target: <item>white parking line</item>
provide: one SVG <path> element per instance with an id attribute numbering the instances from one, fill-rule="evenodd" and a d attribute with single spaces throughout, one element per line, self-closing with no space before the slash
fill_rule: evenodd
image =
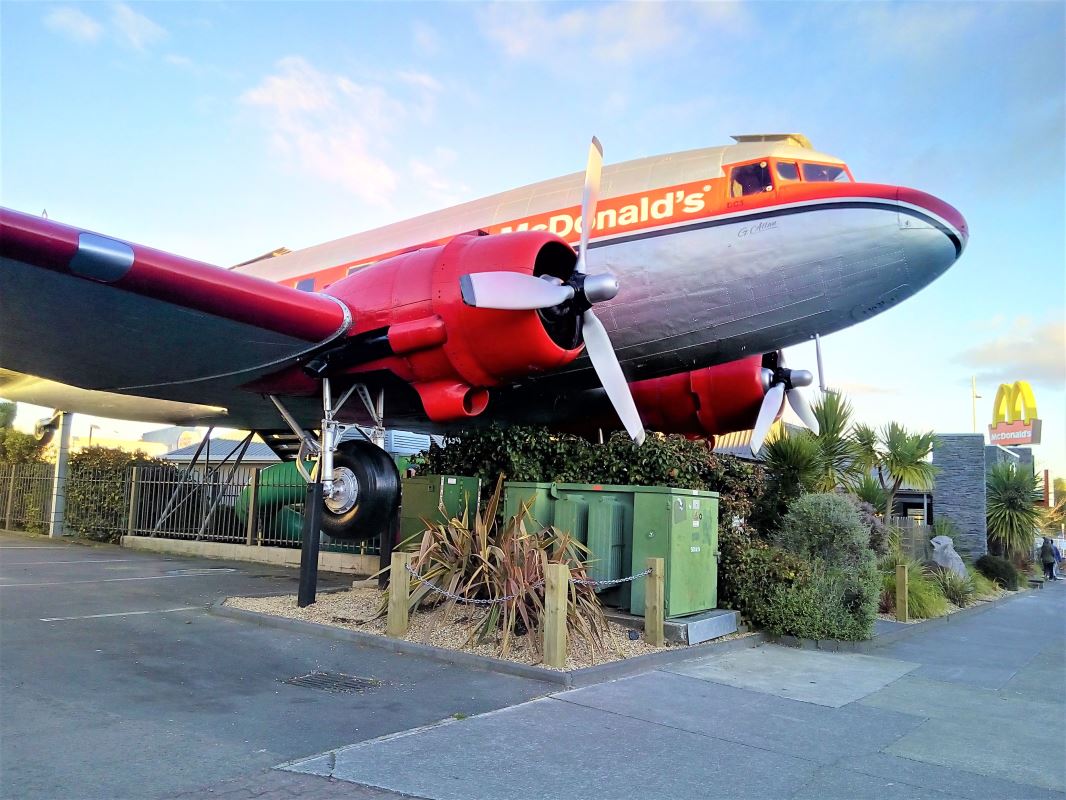
<path id="1" fill-rule="evenodd" d="M 71 549 L 67 546 L 63 545 L 52 545 L 50 546 L 0 546 L 0 550 L 32 549 Z"/>
<path id="2" fill-rule="evenodd" d="M 142 615 L 203 609 L 203 606 L 191 606 L 157 610 L 136 611 L 99 614 L 56 618 L 39 618 L 43 622 L 66 621 L 88 619 L 116 617 L 135 615 Z"/>
<path id="3" fill-rule="evenodd" d="M 95 559 L 91 560 L 57 561 L 21 562 L 11 562 L 2 566 L 28 566 L 35 565 L 68 564 L 83 564 L 104 563 L 127 562 L 134 561 L 134 559 Z"/>
<path id="4" fill-rule="evenodd" d="M 55 586 L 75 584 L 86 584 L 104 582 L 130 581 L 160 579 L 167 579 L 189 577 L 203 577 L 203 574 L 180 574 L 178 575 L 148 576 L 142 577 L 130 577 L 106 579 L 49 582 L 37 583 L 9 584 L 0 584 L 0 589 L 5 588 L 25 588 L 49 586 Z"/>

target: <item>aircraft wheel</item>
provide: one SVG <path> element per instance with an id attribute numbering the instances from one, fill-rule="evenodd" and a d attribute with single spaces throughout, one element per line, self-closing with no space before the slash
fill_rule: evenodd
<path id="1" fill-rule="evenodd" d="M 367 540 L 377 536 L 387 529 L 399 507 L 400 499 L 400 479 L 397 467 L 390 456 L 382 449 L 366 441 L 354 441 L 342 443 L 334 455 L 334 485 L 336 490 L 333 496 L 324 500 L 321 523 L 321 530 L 332 538 L 349 541 Z"/>

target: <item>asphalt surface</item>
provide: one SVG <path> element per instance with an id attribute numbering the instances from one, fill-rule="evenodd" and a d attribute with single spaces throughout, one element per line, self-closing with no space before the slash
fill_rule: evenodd
<path id="1" fill-rule="evenodd" d="M 294 784 L 309 798 L 328 780 L 268 771 L 278 763 L 459 715 L 472 715 L 517 703 L 550 691 L 546 684 L 257 626 L 209 615 L 205 608 L 220 598 L 235 595 L 296 593 L 297 571 L 244 563 L 174 557 L 0 532 L 0 798 L 76 800 L 260 794 L 268 788 L 286 798 Z M 380 682 L 360 692 L 336 693 L 283 682 L 315 671 L 336 672 Z M 351 577 L 323 575 L 319 587 L 350 585 Z M 344 797 L 386 797 L 345 784 Z"/>
<path id="2" fill-rule="evenodd" d="M 1066 582 L 1051 584 L 950 624 L 917 627 L 911 635 L 862 655 L 764 646 L 682 662 L 633 677 L 565 692 L 539 682 L 441 664 L 208 615 L 202 609 L 220 596 L 296 591 L 295 570 L 146 554 L 0 534 L 0 796 L 7 798 L 227 798 L 231 800 L 393 800 L 402 796 L 440 800 L 785 798 L 804 799 L 1031 798 L 1066 800 Z M 318 669 L 378 680 L 362 692 L 340 695 L 283 682 Z M 348 583 L 348 578 L 323 576 L 323 585 Z"/>

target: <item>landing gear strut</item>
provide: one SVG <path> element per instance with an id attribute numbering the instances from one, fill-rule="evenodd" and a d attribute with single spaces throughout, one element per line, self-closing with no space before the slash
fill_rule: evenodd
<path id="1" fill-rule="evenodd" d="M 304 515 L 299 604 L 302 608 L 314 602 L 317 573 L 319 531 L 342 541 L 360 541 L 379 536 L 382 567 L 388 566 L 397 533 L 400 499 L 400 477 L 394 462 L 382 448 L 363 433 L 365 440 L 341 442 L 343 435 L 354 426 L 340 423 L 334 417 L 356 389 L 375 423 L 374 436 L 383 443 L 383 398 L 379 395 L 377 403 L 372 403 L 365 387 L 358 384 L 352 387 L 334 405 L 329 378 L 322 379 L 323 414 L 318 440 L 300 426 L 277 398 L 270 396 L 282 416 L 302 442 L 296 465 L 309 484 Z M 302 465 L 305 457 L 317 457 L 315 466 L 309 474 Z"/>

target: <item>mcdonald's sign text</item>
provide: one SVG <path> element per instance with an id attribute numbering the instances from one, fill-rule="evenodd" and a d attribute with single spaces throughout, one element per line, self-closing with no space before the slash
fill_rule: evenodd
<path id="1" fill-rule="evenodd" d="M 1041 422 L 1037 415 L 1037 408 L 1032 390 L 1027 381 L 1017 381 L 1012 384 L 1001 384 L 995 396 L 992 423 L 989 427 L 989 436 L 991 444 L 1006 445 L 1038 444 L 1040 442 Z"/>

